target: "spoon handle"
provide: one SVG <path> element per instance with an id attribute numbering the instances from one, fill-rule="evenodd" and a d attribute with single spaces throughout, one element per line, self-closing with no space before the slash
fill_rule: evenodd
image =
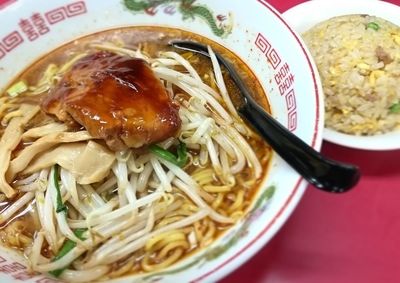
<path id="1" fill-rule="evenodd" d="M 289 131 L 273 118 L 262 108 L 255 102 L 251 99 L 246 99 L 247 103 L 241 106 L 238 111 L 242 118 L 248 121 L 281 157 L 309 182 L 319 189 L 329 192 L 338 193 L 346 192 L 358 183 L 360 176 L 359 170 L 356 166 L 335 161 L 326 158 Z"/>

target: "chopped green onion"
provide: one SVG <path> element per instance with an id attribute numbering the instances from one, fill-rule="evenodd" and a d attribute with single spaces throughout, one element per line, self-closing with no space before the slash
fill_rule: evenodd
<path id="1" fill-rule="evenodd" d="M 53 258 L 53 262 L 58 260 L 67 254 L 74 248 L 76 247 L 76 242 L 72 241 L 68 239 L 64 244 L 57 255 Z M 75 236 L 82 240 L 85 240 L 85 237 L 84 239 L 83 234 L 86 230 L 87 229 L 79 228 L 81 229 L 76 229 L 74 232 Z M 48 272 L 52 275 L 56 277 L 59 277 L 61 274 L 67 267 L 63 268 L 62 268 Z"/>
<path id="2" fill-rule="evenodd" d="M 392 114 L 395 114 L 400 113 L 400 102 L 394 104 L 388 109 L 391 111 L 388 111 Z"/>
<path id="3" fill-rule="evenodd" d="M 181 142 L 180 143 L 177 149 L 177 151 L 178 159 L 177 157 L 178 166 L 183 167 L 184 167 L 187 162 L 188 157 L 187 152 L 187 148 L 185 143 Z"/>
<path id="4" fill-rule="evenodd" d="M 166 160 L 177 165 L 177 159 L 175 155 L 167 150 L 166 150 L 161 147 L 157 145 L 150 145 L 149 150 L 154 154 L 161 158 Z"/>
<path id="5" fill-rule="evenodd" d="M 170 152 L 170 151 L 166 150 L 161 147 L 157 145 L 150 145 L 149 148 L 150 151 L 157 156 L 170 162 L 180 167 L 183 167 L 187 162 L 187 157 L 188 159 L 186 146 L 187 145 L 182 142 L 181 141 L 177 148 L 177 156 Z"/>
<path id="6" fill-rule="evenodd" d="M 58 213 L 67 211 L 67 207 L 64 204 L 62 200 L 60 188 L 59 183 L 59 170 L 58 165 L 55 165 L 54 168 L 54 183 L 56 190 L 57 194 L 56 199 L 57 197 L 57 203 L 56 212 Z"/>
<path id="7" fill-rule="evenodd" d="M 28 90 L 28 87 L 24 81 L 20 81 L 16 83 L 6 90 L 7 94 L 12 97 L 15 97 L 24 92 Z"/>
<path id="8" fill-rule="evenodd" d="M 369 28 L 374 30 L 377 31 L 381 28 L 380 27 L 377 23 L 373 22 L 371 22 L 367 24 L 367 29 Z"/>

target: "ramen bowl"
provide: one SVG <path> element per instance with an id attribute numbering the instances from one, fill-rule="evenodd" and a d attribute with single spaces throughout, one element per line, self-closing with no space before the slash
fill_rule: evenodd
<path id="1" fill-rule="evenodd" d="M 23 70 L 59 47 L 69 42 L 73 45 L 76 39 L 110 30 L 117 30 L 129 27 L 150 27 L 162 31 L 166 28 L 175 29 L 175 34 L 190 32 L 205 38 L 215 46 L 222 47 L 234 53 L 258 80 L 266 95 L 273 117 L 312 147 L 319 150 L 321 145 L 323 125 L 323 98 L 317 72 L 303 43 L 275 10 L 262 0 L 248 1 L 244 10 L 242 1 L 113 1 L 74 1 L 15 0 L 2 1 L 0 15 L 3 20 L 3 26 L 0 35 L 0 88 L 4 91 L 9 89 L 10 84 Z M 188 255 L 166 268 L 113 278 L 113 282 L 174 282 L 211 282 L 221 279 L 249 259 L 271 239 L 288 218 L 306 190 L 306 182 L 276 154 L 272 154 L 267 166 L 262 167 L 264 174 L 245 213 L 237 222 L 207 245 Z M 0 282 L 15 282 L 22 280 L 29 282 L 52 282 L 56 280 L 50 274 L 30 273 L 29 264 L 21 254 L 3 245 L 0 249 Z"/>

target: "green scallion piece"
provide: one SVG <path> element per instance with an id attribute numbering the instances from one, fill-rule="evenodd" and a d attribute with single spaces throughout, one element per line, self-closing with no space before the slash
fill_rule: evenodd
<path id="1" fill-rule="evenodd" d="M 367 29 L 372 29 L 376 31 L 377 31 L 381 28 L 380 27 L 377 23 L 373 22 L 369 22 L 367 25 Z"/>
<path id="2" fill-rule="evenodd" d="M 157 145 L 150 145 L 149 148 L 150 152 L 151 152 L 157 156 L 170 162 L 176 165 L 178 165 L 177 163 L 177 159 L 175 155 L 167 150 L 166 150 L 161 147 Z"/>
<path id="3" fill-rule="evenodd" d="M 11 87 L 6 90 L 8 91 L 6 91 L 9 96 L 14 97 L 18 96 L 19 94 L 23 93 L 28 90 L 28 87 L 24 81 L 19 81 L 11 86 Z"/>
<path id="4" fill-rule="evenodd" d="M 159 157 L 168 161 L 180 167 L 183 167 L 187 162 L 187 157 L 188 159 L 186 146 L 187 145 L 182 142 L 181 141 L 177 148 L 177 156 L 170 152 L 170 151 L 166 150 L 161 147 L 157 145 L 153 145 L 149 146 L 149 150 L 154 154 Z"/>
<path id="5" fill-rule="evenodd" d="M 60 166 L 56 165 L 54 167 L 54 183 L 56 190 L 57 194 L 56 199 L 57 197 L 57 203 L 56 212 L 58 213 L 67 211 L 67 207 L 64 204 L 62 200 L 60 188 L 59 183 L 59 167 Z"/>
<path id="6" fill-rule="evenodd" d="M 396 114 L 400 113 L 400 102 L 397 103 L 392 105 L 389 109 L 391 111 L 388 111 L 392 114 Z"/>
<path id="7" fill-rule="evenodd" d="M 184 167 L 187 162 L 188 157 L 186 144 L 182 142 L 181 141 L 177 149 L 177 156 L 178 154 L 177 160 L 178 166 L 183 167 Z"/>
<path id="8" fill-rule="evenodd" d="M 58 254 L 54 257 L 52 261 L 56 261 L 64 256 L 69 253 L 72 249 L 76 247 L 76 242 L 72 241 L 68 239 L 69 240 L 66 240 L 64 244 L 61 248 Z M 82 240 L 86 240 L 85 239 L 83 236 L 83 233 L 87 230 L 85 229 L 76 229 L 74 232 L 75 236 Z M 59 277 L 61 274 L 67 267 L 64 268 L 55 270 L 48 272 L 52 275 L 56 277 Z"/>

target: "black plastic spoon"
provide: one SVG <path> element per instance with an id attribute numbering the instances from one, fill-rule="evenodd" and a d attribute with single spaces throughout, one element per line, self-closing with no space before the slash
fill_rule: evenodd
<path id="1" fill-rule="evenodd" d="M 255 101 L 239 75 L 235 70 L 230 63 L 217 53 L 215 53 L 218 60 L 227 70 L 240 91 L 242 95 L 243 103 L 240 105 L 235 105 L 240 116 L 251 124 L 278 154 L 293 168 L 310 183 L 317 188 L 327 192 L 336 193 L 346 192 L 356 185 L 360 177 L 360 172 L 357 166 L 327 159 L 288 130 L 272 117 Z M 205 56 L 210 57 L 206 46 L 196 42 L 188 41 L 173 41 L 169 43 L 176 48 L 183 50 L 195 52 Z"/>

